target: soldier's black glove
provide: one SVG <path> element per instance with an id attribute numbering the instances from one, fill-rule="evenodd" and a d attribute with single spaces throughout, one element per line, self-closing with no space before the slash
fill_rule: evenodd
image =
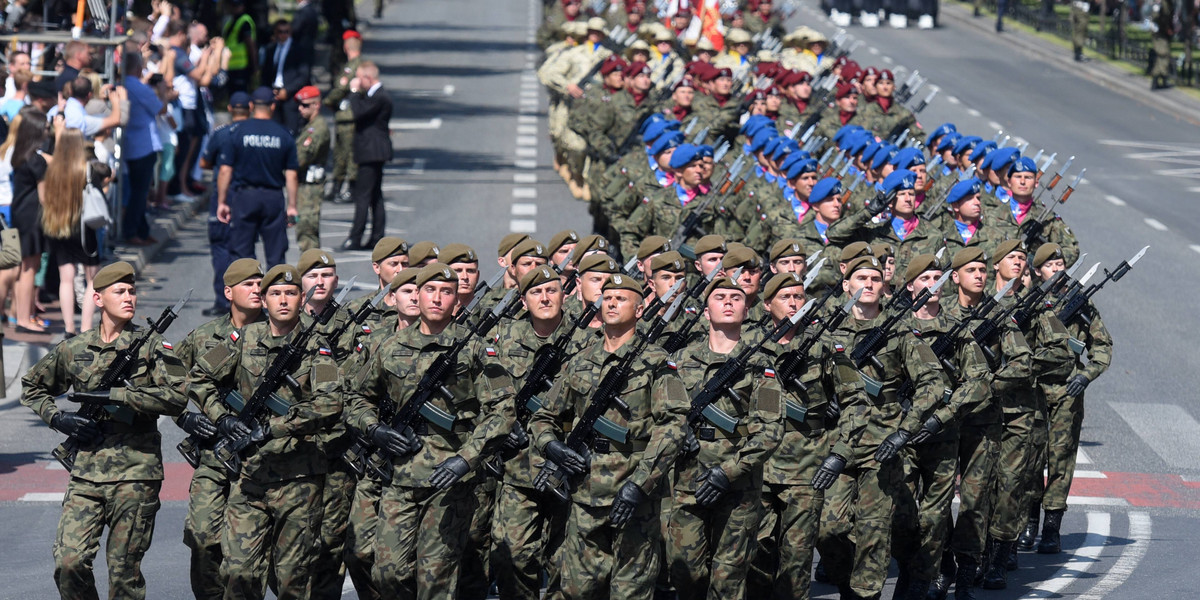
<path id="1" fill-rule="evenodd" d="M 613 525 L 617 527 L 623 527 L 629 520 L 632 516 L 638 505 L 647 499 L 647 495 L 641 489 L 641 488 L 631 481 L 627 481 L 620 489 L 613 504 L 610 517 Z"/>
<path id="2" fill-rule="evenodd" d="M 217 427 L 207 416 L 199 412 L 185 412 L 176 423 L 188 434 L 204 440 L 212 438 L 217 432 Z"/>
<path id="3" fill-rule="evenodd" d="M 931 415 L 910 441 L 913 445 L 922 443 L 941 432 L 943 428 L 943 424 L 937 416 Z"/>
<path id="4" fill-rule="evenodd" d="M 883 192 L 878 192 L 875 196 L 866 203 L 865 208 L 871 216 L 876 216 L 882 213 L 889 207 L 891 199 L 890 200 L 889 195 Z"/>
<path id="5" fill-rule="evenodd" d="M 826 408 L 825 415 L 830 421 L 837 421 L 840 417 L 841 411 L 841 407 L 836 397 L 831 397 L 828 399 L 828 403 Z"/>
<path id="6" fill-rule="evenodd" d="M 409 439 L 389 426 L 381 423 L 373 426 L 368 429 L 368 436 L 371 441 L 376 447 L 384 449 L 393 455 L 398 456 L 403 456 L 415 451 Z"/>
<path id="7" fill-rule="evenodd" d="M 1083 393 L 1091 381 L 1086 375 L 1078 374 L 1071 379 L 1068 383 L 1066 393 L 1070 396 L 1077 397 Z"/>
<path id="8" fill-rule="evenodd" d="M 544 448 L 544 452 L 547 458 L 571 475 L 577 475 L 583 473 L 587 467 L 587 463 L 584 458 L 569 447 L 563 442 L 555 440 L 547 444 Z"/>
<path id="9" fill-rule="evenodd" d="M 502 443 L 505 449 L 515 452 L 525 448 L 529 445 L 529 439 L 524 427 L 519 422 L 515 422 L 509 434 L 504 439 Z"/>
<path id="10" fill-rule="evenodd" d="M 253 433 L 249 427 L 232 415 L 225 415 L 220 418 L 217 423 L 217 429 L 223 437 L 232 441 L 239 440 L 242 438 L 250 437 Z"/>
<path id="11" fill-rule="evenodd" d="M 469 463 L 464 459 L 456 455 L 444 461 L 435 467 L 434 471 L 429 481 L 435 488 L 445 490 L 469 473 L 470 469 Z"/>
<path id="12" fill-rule="evenodd" d="M 57 431 L 77 439 L 83 444 L 88 446 L 98 444 L 103 441 L 103 434 L 98 423 L 94 420 L 83 417 L 74 412 L 64 411 L 54 415 L 51 420 L 51 427 Z"/>
<path id="13" fill-rule="evenodd" d="M 907 431 L 899 430 L 888 436 L 878 448 L 875 454 L 875 461 L 882 463 L 891 460 L 899 453 L 900 449 L 907 444 L 911 436 Z"/>
<path id="14" fill-rule="evenodd" d="M 846 459 L 838 454 L 831 454 L 824 459 L 817 473 L 812 479 L 811 484 L 815 490 L 824 490 L 831 487 L 843 470 L 846 464 Z"/>
<path id="15" fill-rule="evenodd" d="M 713 504 L 725 493 L 729 491 L 730 487 L 730 482 L 724 471 L 719 466 L 715 466 L 702 472 L 695 480 L 701 484 L 695 492 L 696 500 L 703 506 L 709 506 Z"/>
<path id="16" fill-rule="evenodd" d="M 68 395 L 68 400 L 79 403 L 84 404 L 115 405 L 123 403 L 112 397 L 110 388 L 104 390 L 100 390 L 84 392 L 74 392 Z"/>

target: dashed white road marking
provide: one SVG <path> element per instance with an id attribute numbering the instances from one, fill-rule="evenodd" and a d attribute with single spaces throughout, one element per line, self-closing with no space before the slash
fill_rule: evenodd
<path id="1" fill-rule="evenodd" d="M 532 52 L 527 52 L 524 58 L 528 61 L 532 61 L 536 60 L 537 56 L 537 54 Z"/>
<path id="2" fill-rule="evenodd" d="M 951 104 L 957 105 L 961 102 L 956 96 L 947 96 L 945 100 Z"/>
<path id="3" fill-rule="evenodd" d="M 536 184 L 538 179 L 537 174 L 533 173 L 514 173 L 513 178 L 515 184 Z"/>
<path id="4" fill-rule="evenodd" d="M 516 145 L 521 146 L 536 146 L 538 142 L 538 138 L 533 135 L 518 135 L 516 138 Z"/>
<path id="5" fill-rule="evenodd" d="M 1116 206 L 1126 206 L 1127 204 L 1125 201 L 1116 196 L 1112 195 L 1106 195 L 1105 198 L 1107 201 Z"/>
<path id="6" fill-rule="evenodd" d="M 1076 464 L 1092 464 L 1092 461 L 1089 455 L 1081 447 L 1077 449 L 1077 455 Z"/>
<path id="7" fill-rule="evenodd" d="M 1051 579 L 1041 582 L 1029 593 L 1021 597 L 1022 599 L 1047 598 L 1056 595 L 1071 583 L 1086 576 L 1087 573 L 1098 560 L 1110 532 L 1111 522 L 1111 514 L 1096 512 L 1087 512 L 1087 533 L 1081 546 L 1075 550 L 1072 556 L 1067 562 Z"/>
<path id="8" fill-rule="evenodd" d="M 537 189 L 530 187 L 517 187 L 512 190 L 512 195 L 514 198 L 525 199 L 532 199 L 537 197 Z"/>
<path id="9" fill-rule="evenodd" d="M 535 125 L 519 125 L 517 128 L 517 133 L 520 135 L 536 135 L 538 132 L 538 127 Z"/>
<path id="10" fill-rule="evenodd" d="M 438 129 L 442 126 L 443 120 L 439 117 L 435 117 L 425 121 L 417 121 L 394 119 L 389 122 L 389 129 L 394 130 L 434 130 Z"/>
<path id="11" fill-rule="evenodd" d="M 1130 506 L 1129 501 L 1123 498 L 1101 497 L 1077 496 L 1068 496 L 1067 505 L 1097 506 L 1105 506 L 1126 507 Z"/>
<path id="12" fill-rule="evenodd" d="M 533 169 L 537 168 L 537 161 L 533 159 L 517 159 L 513 162 L 516 168 L 525 169 Z"/>
<path id="13" fill-rule="evenodd" d="M 66 468 L 62 464 L 57 461 L 49 461 L 45 463 L 45 470 L 53 470 L 66 471 Z"/>
<path id="14" fill-rule="evenodd" d="M 25 494 L 19 498 L 20 501 L 27 502 L 62 502 L 66 492 L 31 492 Z"/>
<path id="15" fill-rule="evenodd" d="M 446 84 L 443 88 L 444 95 L 448 96 L 452 96 L 457 88 L 452 84 Z"/>
<path id="16" fill-rule="evenodd" d="M 868 52 L 873 55 L 877 55 L 879 54 L 879 50 L 877 48 L 873 47 L 868 47 Z"/>
<path id="17" fill-rule="evenodd" d="M 519 216 L 532 217 L 537 215 L 537 205 L 532 203 L 513 203 L 511 210 L 512 216 Z"/>
<path id="18" fill-rule="evenodd" d="M 994 121 L 989 121 L 987 125 L 988 129 L 1002 129 L 1001 125 L 998 123 Z"/>
<path id="19" fill-rule="evenodd" d="M 891 64 L 893 63 L 893 59 L 889 56 L 882 56 L 882 61 L 887 64 Z"/>
<path id="20" fill-rule="evenodd" d="M 978 117 L 982 115 L 981 114 L 977 109 L 972 108 L 968 108 L 966 111 L 968 114 L 974 117 Z"/>
<path id="21" fill-rule="evenodd" d="M 537 147 L 517 147 L 515 151 L 516 156 L 522 158 L 535 158 L 537 155 Z"/>
<path id="22" fill-rule="evenodd" d="M 387 192 L 408 191 L 416 191 L 424 189 L 423 186 L 419 186 L 405 183 L 392 183 L 390 184 L 383 184 L 381 187 L 381 191 Z"/>
<path id="23" fill-rule="evenodd" d="M 1200 253 L 1200 245 L 1199 245 L 1194 244 L 1189 246 L 1194 252 Z"/>
<path id="24" fill-rule="evenodd" d="M 538 118 L 533 115 L 518 115 L 518 123 L 523 124 L 535 124 L 538 122 Z"/>
<path id="25" fill-rule="evenodd" d="M 538 95 L 536 89 L 525 89 L 520 92 L 520 99 L 532 98 L 536 99 Z"/>
<path id="26" fill-rule="evenodd" d="M 1152 533 L 1152 526 L 1149 514 L 1142 512 L 1129 512 L 1128 516 L 1129 522 L 1129 536 L 1134 541 L 1125 547 L 1120 556 L 1101 581 L 1090 588 L 1087 593 L 1078 596 L 1078 600 L 1100 600 L 1115 590 L 1125 582 L 1146 554 Z"/>
<path id="27" fill-rule="evenodd" d="M 1155 219 L 1151 218 L 1147 218 L 1143 221 L 1150 227 L 1159 231 L 1167 231 L 1168 227 L 1159 221 Z"/>
<path id="28" fill-rule="evenodd" d="M 409 169 L 410 174 L 417 175 L 423 174 L 425 170 L 427 159 L 423 158 L 415 158 L 413 161 L 413 166 Z"/>
<path id="29" fill-rule="evenodd" d="M 510 222 L 510 231 L 516 233 L 536 233 L 536 221 L 528 219 L 512 219 Z"/>

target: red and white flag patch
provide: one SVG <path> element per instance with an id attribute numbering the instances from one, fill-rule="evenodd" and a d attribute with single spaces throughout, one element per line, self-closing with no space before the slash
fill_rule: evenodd
<path id="1" fill-rule="evenodd" d="M 678 370 L 677 364 L 674 362 L 669 360 L 665 362 L 669 368 L 673 370 Z"/>
<path id="2" fill-rule="evenodd" d="M 770 368 L 765 368 L 763 374 L 765 377 L 774 379 L 776 377 L 776 373 L 774 369 Z"/>
<path id="3" fill-rule="evenodd" d="M 320 347 L 318 353 L 322 356 L 332 356 L 332 351 L 328 348 L 324 347 Z"/>
<path id="4" fill-rule="evenodd" d="M 240 333 L 237 331 L 233 331 L 229 336 L 231 341 L 236 342 L 240 339 Z"/>
<path id="5" fill-rule="evenodd" d="M 173 350 L 173 346 L 168 342 L 164 340 L 161 343 L 164 349 L 171 350 Z"/>
<path id="6" fill-rule="evenodd" d="M 486 347 L 485 352 L 488 357 L 496 357 L 498 354 L 496 350 L 492 347 Z"/>

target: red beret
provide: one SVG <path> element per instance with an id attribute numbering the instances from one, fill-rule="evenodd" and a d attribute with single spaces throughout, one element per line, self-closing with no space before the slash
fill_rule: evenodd
<path id="1" fill-rule="evenodd" d="M 834 64 L 834 68 L 845 66 L 850 60 L 844 56 L 842 56 L 835 59 Z"/>
<path id="2" fill-rule="evenodd" d="M 652 70 L 646 62 L 636 61 L 626 65 L 625 72 L 627 77 L 632 77 L 644 73 L 648 75 L 652 74 Z"/>
<path id="3" fill-rule="evenodd" d="M 691 76 L 685 76 L 676 84 L 673 90 L 685 87 L 694 89 L 696 86 L 694 81 Z"/>
<path id="4" fill-rule="evenodd" d="M 732 77 L 732 70 L 728 68 L 721 68 L 716 70 L 715 78 L 726 77 Z"/>
<path id="5" fill-rule="evenodd" d="M 310 85 L 309 86 L 305 86 L 298 90 L 294 97 L 298 102 L 320 97 L 320 93 L 317 87 Z"/>
<path id="6" fill-rule="evenodd" d="M 360 39 L 361 41 L 362 37 L 361 34 L 355 30 L 350 29 L 343 32 L 342 37 L 343 41 L 353 38 Z"/>
<path id="7" fill-rule="evenodd" d="M 627 65 L 623 59 L 614 56 L 607 58 L 601 67 L 600 72 L 602 76 L 606 76 L 615 71 L 624 71 Z"/>
<path id="8" fill-rule="evenodd" d="M 861 71 L 862 77 L 864 79 L 869 76 L 874 76 L 879 77 L 880 71 L 877 67 L 869 66 Z"/>
<path id="9" fill-rule="evenodd" d="M 765 100 L 767 94 L 764 90 L 756 89 L 749 93 L 746 97 L 747 100 L 754 101 L 761 100 Z"/>
<path id="10" fill-rule="evenodd" d="M 765 89 L 766 95 L 771 96 L 779 96 L 783 95 L 782 90 L 776 85 L 772 85 Z"/>
<path id="11" fill-rule="evenodd" d="M 836 99 L 841 99 L 853 94 L 857 93 L 855 86 L 845 82 L 837 84 L 836 89 Z"/>
<path id="12" fill-rule="evenodd" d="M 862 79 L 862 73 L 857 66 L 851 63 L 844 66 L 840 72 L 840 76 L 839 79 L 844 82 L 848 82 Z"/>
<path id="13" fill-rule="evenodd" d="M 810 83 L 813 81 L 813 77 L 811 73 L 804 71 L 798 71 L 799 74 L 796 83 Z"/>
<path id="14" fill-rule="evenodd" d="M 774 79 L 778 78 L 781 74 L 779 71 L 779 62 L 769 62 L 763 61 L 755 65 L 755 72 L 759 75 L 768 77 Z"/>
<path id="15" fill-rule="evenodd" d="M 894 77 L 893 73 L 889 70 L 882 70 L 879 75 L 879 79 L 881 80 L 894 81 Z"/>

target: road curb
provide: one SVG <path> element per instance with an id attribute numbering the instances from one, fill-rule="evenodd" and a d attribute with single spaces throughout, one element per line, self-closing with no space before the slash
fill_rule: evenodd
<path id="1" fill-rule="evenodd" d="M 1102 61 L 1094 60 L 1075 62 L 1069 52 L 1035 36 L 1007 29 L 1001 35 L 995 32 L 993 18 L 974 17 L 966 7 L 955 3 L 946 3 L 941 6 L 941 18 L 1005 40 L 1012 46 L 1028 54 L 1090 78 L 1096 82 L 1150 107 L 1156 108 L 1177 118 L 1200 125 L 1200 101 L 1176 89 L 1169 89 L 1152 92 L 1148 89 L 1150 82 L 1148 77 L 1123 71 Z"/>

